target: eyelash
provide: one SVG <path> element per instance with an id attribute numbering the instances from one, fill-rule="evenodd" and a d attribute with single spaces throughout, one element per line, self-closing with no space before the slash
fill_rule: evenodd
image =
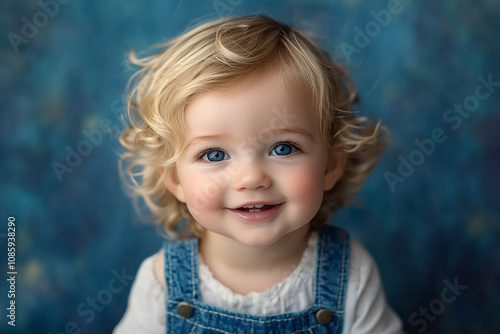
<path id="1" fill-rule="evenodd" d="M 225 152 L 222 148 L 213 146 L 208 146 L 210 147 L 205 148 L 199 153 L 196 156 L 196 160 L 203 160 L 203 157 L 209 152 L 217 150 L 220 151 Z"/>
<path id="2" fill-rule="evenodd" d="M 292 146 L 297 151 L 292 154 L 294 154 L 298 152 L 302 152 L 301 146 L 291 140 L 285 140 L 274 143 L 269 153 L 270 154 L 273 148 L 279 145 L 286 144 Z M 223 148 L 212 146 L 204 148 L 200 153 L 199 152 L 196 156 L 196 160 L 203 160 L 203 157 L 208 153 L 215 150 L 219 150 L 223 152 L 226 152 L 222 149 Z"/>
<path id="3" fill-rule="evenodd" d="M 274 149 L 276 146 L 284 144 L 292 146 L 296 151 L 293 153 L 291 154 L 295 154 L 298 152 L 302 152 L 300 145 L 291 140 L 285 140 L 278 142 L 273 145 L 270 152 L 268 153 L 270 154 L 273 148 Z"/>

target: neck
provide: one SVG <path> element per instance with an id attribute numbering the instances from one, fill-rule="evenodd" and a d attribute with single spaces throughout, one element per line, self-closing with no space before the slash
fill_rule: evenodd
<path id="1" fill-rule="evenodd" d="M 245 294 L 252 291 L 264 291 L 282 280 L 296 268 L 300 261 L 307 245 L 309 233 L 309 223 L 303 227 L 286 235 L 271 245 L 256 247 L 246 246 L 233 239 L 208 231 L 206 231 L 200 241 L 200 252 L 205 263 L 210 269 L 216 279 L 236 293 Z"/>

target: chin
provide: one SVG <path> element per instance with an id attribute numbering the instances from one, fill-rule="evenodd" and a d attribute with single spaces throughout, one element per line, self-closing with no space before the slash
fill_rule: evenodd
<path id="1" fill-rule="evenodd" d="M 272 245 L 277 241 L 275 240 L 245 240 L 237 239 L 238 242 L 248 247 L 252 247 L 256 248 L 267 247 Z"/>
<path id="2" fill-rule="evenodd" d="M 254 231 L 254 233 L 251 232 L 247 232 L 243 235 L 233 236 L 232 238 L 242 244 L 249 247 L 265 247 L 270 246 L 274 244 L 280 240 L 285 234 L 283 233 L 276 235 L 267 231 Z"/>

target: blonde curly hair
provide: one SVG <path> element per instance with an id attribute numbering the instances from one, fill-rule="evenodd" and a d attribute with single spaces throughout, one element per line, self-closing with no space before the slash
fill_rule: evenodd
<path id="1" fill-rule="evenodd" d="M 120 159 L 120 171 L 137 203 L 141 197 L 157 222 L 172 238 L 199 237 L 204 229 L 191 216 L 185 203 L 180 202 L 165 187 L 161 174 L 163 169 L 173 167 L 183 148 L 184 124 L 184 109 L 198 93 L 209 90 L 224 89 L 264 71 L 273 71 L 285 80 L 297 84 L 310 94 L 318 115 L 321 137 L 327 148 L 342 150 L 348 154 L 343 175 L 332 189 L 325 192 L 321 208 L 312 221 L 312 227 L 318 228 L 326 223 L 329 214 L 337 208 L 344 206 L 353 200 L 353 195 L 358 192 L 377 163 L 377 159 L 387 145 L 388 137 L 387 129 L 369 118 L 356 116 L 350 107 L 356 98 L 356 94 L 344 69 L 330 60 L 329 56 L 316 45 L 312 38 L 298 30 L 261 15 L 226 18 L 204 24 L 165 44 L 156 46 L 154 54 L 139 59 L 133 49 L 129 56 L 130 62 L 140 68 L 131 78 L 127 89 L 129 93 L 127 102 L 129 126 L 121 134 L 120 141 L 125 150 Z"/>

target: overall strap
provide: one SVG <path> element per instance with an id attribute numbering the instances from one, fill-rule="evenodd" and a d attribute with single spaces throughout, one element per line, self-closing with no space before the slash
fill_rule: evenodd
<path id="1" fill-rule="evenodd" d="M 318 240 L 318 255 L 317 259 L 318 263 L 317 268 L 315 290 L 315 306 L 330 310 L 334 315 L 343 317 L 344 312 L 344 305 L 347 288 L 349 268 L 350 241 L 348 233 L 342 229 L 327 225 L 319 231 Z"/>
<path id="2" fill-rule="evenodd" d="M 168 296 L 169 300 L 188 300 L 192 302 L 199 300 L 197 265 L 198 239 L 194 238 L 180 241 L 166 241 L 164 245 L 165 261 L 164 271 Z"/>

